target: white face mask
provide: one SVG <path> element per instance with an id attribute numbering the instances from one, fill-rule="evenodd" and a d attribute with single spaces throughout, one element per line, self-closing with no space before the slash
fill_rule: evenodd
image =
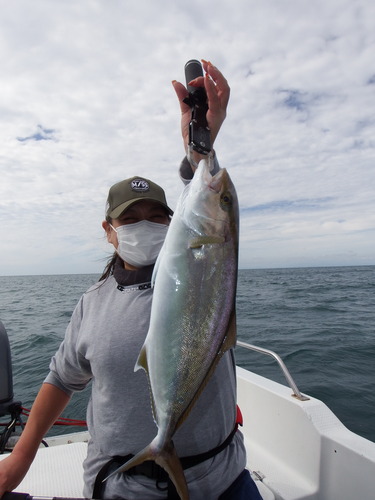
<path id="1" fill-rule="evenodd" d="M 137 223 L 123 225 L 115 228 L 111 225 L 117 234 L 118 243 L 117 252 L 122 259 L 127 263 L 136 267 L 143 267 L 155 263 L 166 236 L 168 229 L 168 225 L 151 222 L 146 220 L 143 220 Z"/>

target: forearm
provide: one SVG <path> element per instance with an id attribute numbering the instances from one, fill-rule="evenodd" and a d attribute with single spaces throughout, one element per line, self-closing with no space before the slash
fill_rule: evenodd
<path id="1" fill-rule="evenodd" d="M 22 459 L 31 463 L 43 438 L 53 424 L 60 415 L 70 400 L 70 396 L 55 386 L 44 382 L 34 402 L 24 430 L 12 454 L 23 456 Z"/>

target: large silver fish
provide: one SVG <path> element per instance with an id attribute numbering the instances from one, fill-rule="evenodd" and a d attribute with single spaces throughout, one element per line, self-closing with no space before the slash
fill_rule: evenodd
<path id="1" fill-rule="evenodd" d="M 153 460 L 167 471 L 181 498 L 187 500 L 189 496 L 186 480 L 172 441 L 173 434 L 186 418 L 224 352 L 235 345 L 236 336 L 235 315 L 235 298 L 238 264 L 238 231 L 239 221 L 236 191 L 226 170 L 222 169 L 214 176 L 210 175 L 211 159 L 201 161 L 192 181 L 182 193 L 168 231 L 166 239 L 156 264 L 153 278 L 154 290 L 149 330 L 134 370 L 142 368 L 146 371 L 149 380 L 153 413 L 158 429 L 157 435 L 148 446 L 113 474 L 124 471 L 147 460 Z"/>

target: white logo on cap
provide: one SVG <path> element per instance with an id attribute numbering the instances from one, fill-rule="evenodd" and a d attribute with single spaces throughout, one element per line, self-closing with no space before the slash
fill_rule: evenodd
<path id="1" fill-rule="evenodd" d="M 150 188 L 149 184 L 146 180 L 142 179 L 134 179 L 131 183 L 131 189 L 135 191 L 141 192 L 148 191 Z"/>

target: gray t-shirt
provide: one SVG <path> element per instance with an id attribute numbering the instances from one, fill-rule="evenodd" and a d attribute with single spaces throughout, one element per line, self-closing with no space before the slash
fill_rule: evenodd
<path id="1" fill-rule="evenodd" d="M 153 420 L 147 378 L 143 370 L 134 372 L 135 363 L 147 333 L 151 306 L 152 292 L 149 282 L 120 287 L 112 276 L 105 281 L 94 285 L 83 295 L 74 311 L 63 342 L 52 360 L 46 382 L 57 386 L 68 393 L 82 389 L 92 380 L 92 393 L 87 412 L 87 422 L 91 438 L 88 449 L 88 456 L 84 465 L 85 497 L 91 496 L 96 475 L 100 469 L 112 456 L 119 455 L 135 454 L 148 445 L 158 432 Z M 233 429 L 236 416 L 236 386 L 233 353 L 228 351 L 220 361 L 216 370 L 190 414 L 173 437 L 178 456 L 189 456 L 207 451 L 221 444 Z M 231 444 L 215 457 L 185 471 L 190 493 L 193 500 L 216 498 L 229 486 L 245 467 L 246 460 L 242 434 L 237 432 Z M 120 474 L 107 481 L 105 488 L 105 498 L 150 499 L 165 498 L 165 493 L 157 489 L 154 481 L 143 476 L 126 476 Z"/>
<path id="2" fill-rule="evenodd" d="M 66 332 L 65 338 L 50 364 L 50 372 L 45 382 L 55 385 L 69 394 L 84 389 L 91 380 L 92 392 L 87 411 L 87 421 L 90 438 L 87 457 L 84 463 L 84 497 L 91 498 L 96 474 L 113 456 L 137 453 L 150 443 L 157 433 L 157 428 L 152 416 L 149 389 L 146 375 L 142 369 L 134 373 L 134 367 L 148 330 L 152 297 L 149 277 L 141 272 L 139 282 L 125 285 L 113 276 L 91 287 L 81 298 L 74 311 Z M 187 418 L 173 437 L 178 456 L 183 457 L 206 452 L 222 444 L 234 428 L 236 417 L 236 386 L 234 353 L 230 350 L 221 359 L 213 375 Z M 242 434 L 238 430 L 229 446 L 214 457 L 185 471 L 191 500 L 204 500 L 218 498 L 245 468 L 246 455 Z M 166 493 L 157 488 L 155 481 L 142 475 L 132 476 L 117 474 L 105 483 L 105 498 L 121 498 L 142 500 L 165 499 Z M 189 165 L 183 162 L 180 171 L 185 183 L 189 182 Z M 215 160 L 215 170 L 219 167 Z"/>

